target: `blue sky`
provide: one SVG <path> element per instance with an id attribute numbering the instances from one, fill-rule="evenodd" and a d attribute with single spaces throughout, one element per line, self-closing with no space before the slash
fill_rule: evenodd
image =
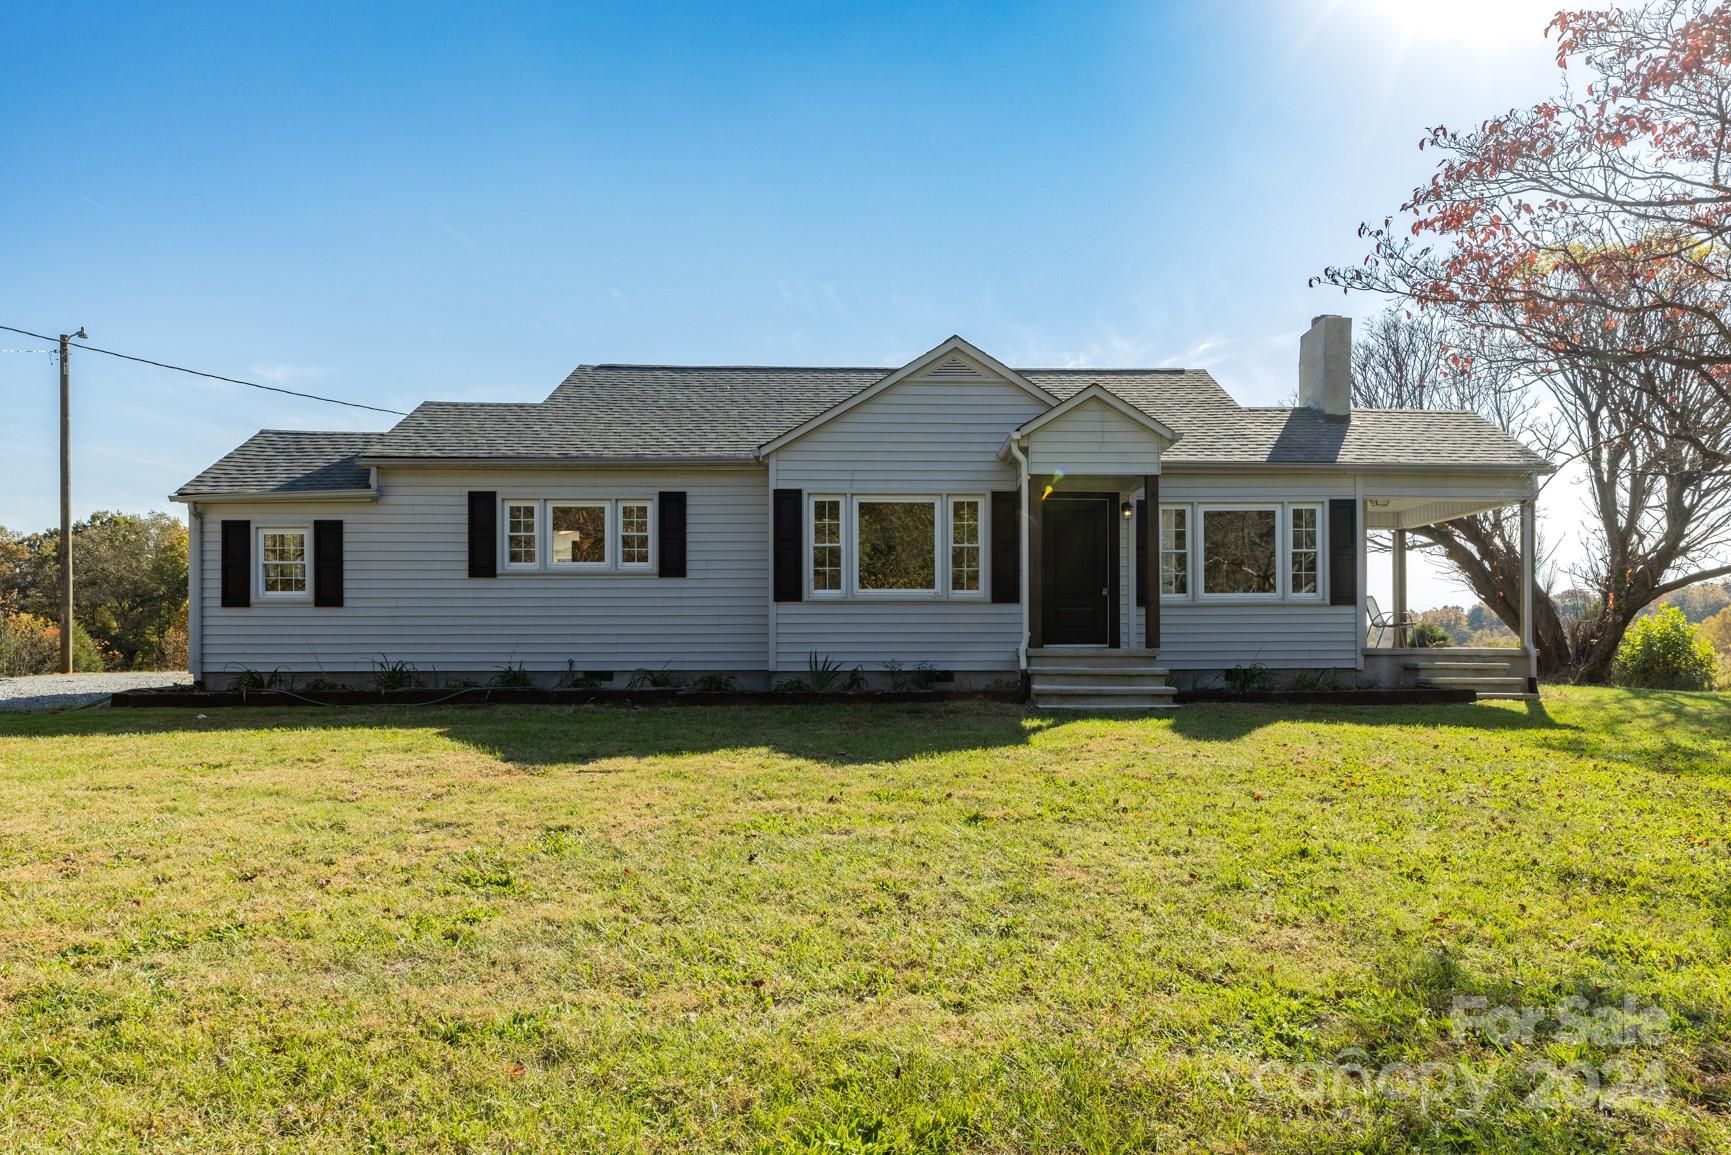
<path id="1" fill-rule="evenodd" d="M 1205 366 L 1243 403 L 1273 403 L 1296 387 L 1296 338 L 1315 312 L 1371 313 L 1377 303 L 1305 286 L 1326 263 L 1362 257 L 1356 224 L 1391 211 L 1432 163 L 1415 146 L 1426 126 L 1471 122 L 1554 89 L 1544 2 L 1462 0 L 1441 28 L 1412 0 L 1238 0 L 1133 4 L 273 6 L 20 6 L 0 41 L 0 322 L 46 333 L 88 326 L 92 343 L 212 371 L 408 410 L 420 399 L 540 399 L 575 363 L 600 361 L 898 364 L 956 331 L 1012 365 Z M 75 353 L 75 510 L 169 508 L 165 494 L 258 428 L 380 428 L 387 419 Z M 0 453 L 8 463 L 0 525 L 35 529 L 56 521 L 54 364 L 39 353 L 0 353 Z M 1414 601 L 1462 600 L 1434 575 L 1424 576 Z M 41 343 L 0 333 L 0 348 L 38 348 Z"/>

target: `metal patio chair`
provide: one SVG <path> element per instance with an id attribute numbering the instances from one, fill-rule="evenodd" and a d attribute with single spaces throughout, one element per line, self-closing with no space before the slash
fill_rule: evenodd
<path id="1" fill-rule="evenodd" d="M 1381 648 L 1385 637 L 1392 629 L 1394 636 L 1394 648 L 1410 645 L 1412 628 L 1417 624 L 1417 616 L 1409 610 L 1398 613 L 1384 613 L 1373 596 L 1366 595 L 1366 605 L 1370 630 L 1376 631 L 1376 639 L 1372 646 Z M 1369 631 L 1367 631 L 1367 644 L 1369 641 Z"/>

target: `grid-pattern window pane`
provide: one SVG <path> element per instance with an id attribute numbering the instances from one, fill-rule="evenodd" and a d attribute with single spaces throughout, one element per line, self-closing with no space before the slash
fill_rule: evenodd
<path id="1" fill-rule="evenodd" d="M 1231 594 L 1272 595 L 1278 593 L 1277 510 L 1271 509 L 1218 509 L 1205 511 L 1203 522 L 1203 594 Z"/>
<path id="2" fill-rule="evenodd" d="M 1160 512 L 1160 551 L 1161 594 L 1184 596 L 1189 594 L 1188 586 L 1190 555 L 1187 508 L 1163 508 Z"/>
<path id="3" fill-rule="evenodd" d="M 936 502 L 927 500 L 909 501 L 863 500 L 857 505 L 858 583 L 860 590 L 881 591 L 895 590 L 931 592 L 936 590 Z"/>
<path id="4" fill-rule="evenodd" d="M 308 590 L 307 537 L 305 531 L 265 531 L 261 535 L 262 590 L 268 594 L 289 594 L 304 593 Z"/>
<path id="5" fill-rule="evenodd" d="M 506 525 L 507 563 L 513 565 L 536 565 L 538 560 L 537 539 L 537 506 L 532 503 L 513 503 L 506 506 Z"/>
<path id="6" fill-rule="evenodd" d="M 647 504 L 633 503 L 621 503 L 620 508 L 620 545 L 622 565 L 647 565 L 650 561 L 650 508 Z"/>
<path id="7" fill-rule="evenodd" d="M 952 504 L 951 564 L 950 577 L 952 592 L 978 592 L 981 587 L 981 502 L 973 499 L 957 499 Z"/>
<path id="8" fill-rule="evenodd" d="M 814 591 L 838 592 L 842 590 L 842 503 L 840 499 L 815 499 L 812 504 L 812 587 Z"/>
<path id="9" fill-rule="evenodd" d="M 603 503 L 563 504 L 549 506 L 552 538 L 551 559 L 554 564 L 578 564 L 601 565 L 607 562 L 607 506 Z"/>
<path id="10" fill-rule="evenodd" d="M 1296 595 L 1318 593 L 1319 526 L 1318 511 L 1315 507 L 1292 507 L 1291 512 L 1290 552 L 1291 556 L 1291 579 L 1290 592 Z"/>

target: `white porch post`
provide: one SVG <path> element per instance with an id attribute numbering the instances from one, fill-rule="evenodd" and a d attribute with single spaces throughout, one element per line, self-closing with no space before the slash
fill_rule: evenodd
<path id="1" fill-rule="evenodd" d="M 1408 605 L 1407 550 L 1407 538 L 1405 529 L 1397 529 L 1393 531 L 1392 560 L 1392 604 L 1395 621 L 1405 621 Z M 1400 631 L 1397 626 L 1397 645 L 1400 641 L 1399 635 Z M 1410 636 L 1407 637 L 1407 645 L 1412 644 Z"/>
<path id="2" fill-rule="evenodd" d="M 1520 613 L 1521 643 L 1528 657 L 1529 690 L 1537 676 L 1537 662 L 1533 630 L 1536 538 L 1536 499 L 1529 498 L 1520 502 L 1521 562 L 1521 608 Z"/>

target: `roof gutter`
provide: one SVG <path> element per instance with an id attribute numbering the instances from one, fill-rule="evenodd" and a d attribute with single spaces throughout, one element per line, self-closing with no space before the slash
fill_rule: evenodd
<path id="1" fill-rule="evenodd" d="M 322 501 L 367 502 L 376 501 L 380 495 L 375 488 L 364 489 L 273 491 L 194 492 L 178 491 L 169 495 L 169 501 L 186 504 L 199 503 L 236 503 Z"/>
<path id="2" fill-rule="evenodd" d="M 1178 461 L 1162 458 L 1162 471 L 1169 473 L 1235 472 L 1247 469 L 1336 471 L 1352 473 L 1504 473 L 1525 476 L 1534 473 L 1554 473 L 1558 467 L 1547 460 L 1541 464 L 1482 464 L 1455 462 L 1425 463 L 1365 463 L 1361 464 L 1334 462 L 1285 462 L 1253 459 L 1234 461 Z"/>
<path id="3" fill-rule="evenodd" d="M 643 455 L 600 457 L 397 457 L 363 456 L 357 458 L 357 464 L 371 468 L 491 468 L 514 469 L 573 468 L 593 469 L 653 466 L 753 467 L 762 463 L 754 456 L 712 456 L 700 457 Z"/>

